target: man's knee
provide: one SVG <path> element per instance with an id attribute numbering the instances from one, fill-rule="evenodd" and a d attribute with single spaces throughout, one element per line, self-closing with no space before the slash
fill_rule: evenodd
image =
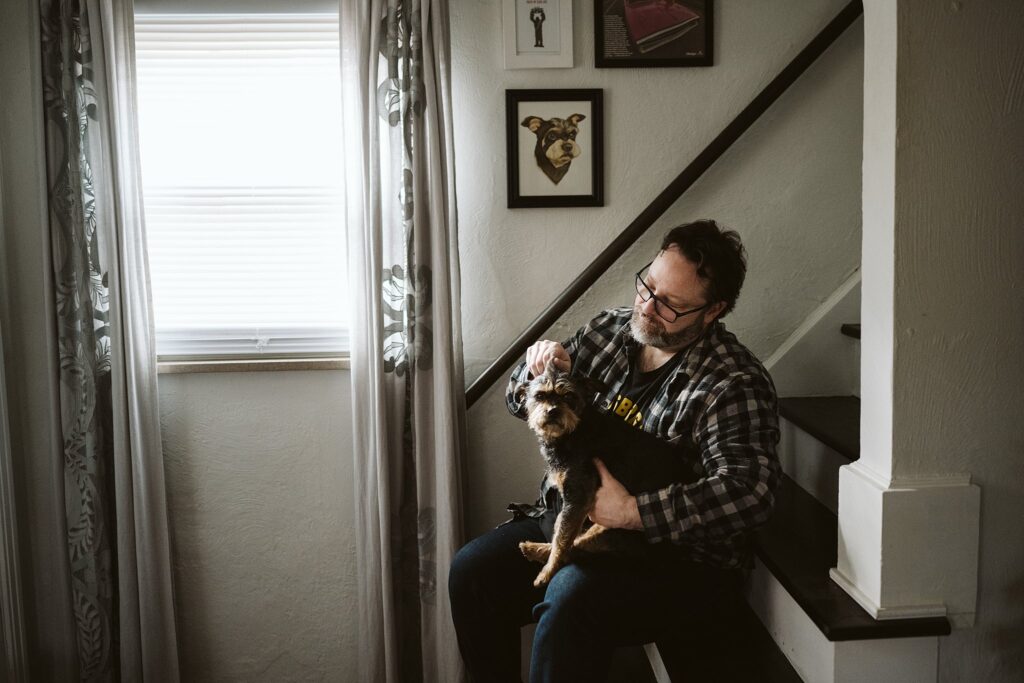
<path id="1" fill-rule="evenodd" d="M 508 589 L 507 565 L 510 557 L 514 560 L 519 560 L 517 547 L 510 548 L 505 546 L 516 546 L 516 538 L 506 539 L 493 530 L 467 543 L 457 552 L 452 561 L 449 574 L 449 594 L 453 600 L 463 597 L 475 599 L 486 593 L 496 590 Z"/>
<path id="2" fill-rule="evenodd" d="M 585 571 L 576 565 L 567 565 L 556 573 L 549 584 L 542 601 L 535 606 L 533 615 L 536 621 L 543 619 L 549 622 L 581 624 L 590 620 L 593 616 L 591 610 L 599 596 L 595 595 Z"/>
<path id="3" fill-rule="evenodd" d="M 475 540 L 461 548 L 456 554 L 452 561 L 449 572 L 449 595 L 452 603 L 464 599 L 472 600 L 479 591 L 479 585 L 481 577 L 485 577 L 487 573 L 485 567 L 486 563 L 480 552 L 474 548 Z"/>

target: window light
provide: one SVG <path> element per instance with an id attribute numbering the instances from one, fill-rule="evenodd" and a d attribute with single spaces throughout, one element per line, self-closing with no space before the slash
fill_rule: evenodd
<path id="1" fill-rule="evenodd" d="M 136 48 L 142 175 L 158 349 L 160 359 L 229 357 L 336 356 L 347 350 L 344 227 L 341 176 L 341 105 L 337 14 L 176 14 L 137 14 Z"/>

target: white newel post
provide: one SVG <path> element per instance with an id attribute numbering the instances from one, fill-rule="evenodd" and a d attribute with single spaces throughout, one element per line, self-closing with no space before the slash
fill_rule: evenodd
<path id="1" fill-rule="evenodd" d="M 956 199 L 945 186 L 950 165 L 970 157 L 970 139 L 941 134 L 973 111 L 959 105 L 966 79 L 971 78 L 971 60 L 956 61 L 977 45 L 951 39 L 963 18 L 957 5 L 916 0 L 865 0 L 865 24 L 861 385 L 861 459 L 840 470 L 838 563 L 831 577 L 877 619 L 944 615 L 957 626 L 973 625 L 977 591 L 980 491 L 964 470 L 970 464 L 955 451 L 968 425 L 955 425 L 957 375 L 968 376 L 957 357 L 981 345 L 970 329 L 970 287 L 978 297 L 987 283 L 967 284 L 956 275 L 963 245 L 958 239 L 935 239 L 956 222 Z M 937 112 L 956 100 L 960 113 Z"/>

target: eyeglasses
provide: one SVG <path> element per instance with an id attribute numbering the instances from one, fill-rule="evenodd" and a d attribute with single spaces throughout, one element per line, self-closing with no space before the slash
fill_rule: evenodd
<path id="1" fill-rule="evenodd" d="M 653 262 L 648 264 L 636 274 L 636 290 L 642 301 L 646 302 L 652 299 L 654 300 L 655 312 L 664 320 L 670 323 L 674 323 L 678 318 L 704 309 L 711 305 L 711 301 L 699 307 L 684 311 L 677 311 L 662 299 L 654 294 L 646 284 L 643 278 L 643 274 Z"/>

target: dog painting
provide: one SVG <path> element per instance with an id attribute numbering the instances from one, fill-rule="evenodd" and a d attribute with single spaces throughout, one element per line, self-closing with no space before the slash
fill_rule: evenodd
<path id="1" fill-rule="evenodd" d="M 508 208 L 603 206 L 603 93 L 596 89 L 536 89 L 532 90 L 506 90 L 506 130 L 508 170 Z"/>
<path id="2" fill-rule="evenodd" d="M 581 150 L 576 141 L 579 130 L 579 123 L 587 117 L 583 114 L 575 113 L 564 119 L 560 118 L 545 119 L 538 116 L 527 116 L 520 124 L 535 134 L 537 139 L 534 154 L 541 171 L 556 185 L 561 181 L 568 171 L 573 159 L 581 155 Z"/>

